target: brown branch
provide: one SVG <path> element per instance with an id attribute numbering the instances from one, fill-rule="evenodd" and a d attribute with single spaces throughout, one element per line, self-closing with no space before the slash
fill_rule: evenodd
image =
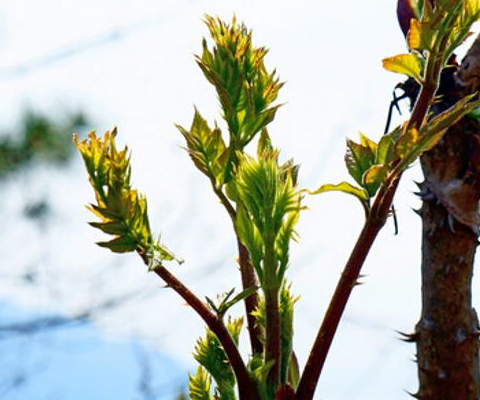
<path id="1" fill-rule="evenodd" d="M 373 221 L 369 219 L 365 224 L 341 276 L 315 340 L 314 344 L 311 350 L 305 367 L 301 377 L 297 391 L 297 398 L 304 400 L 311 400 L 315 391 L 316 386 L 341 317 L 353 288 L 356 284 L 361 268 L 372 245 L 375 238 L 383 225 L 380 221 Z"/>
<path id="2" fill-rule="evenodd" d="M 382 185 L 362 230 L 343 271 L 316 337 L 298 386 L 297 397 L 302 400 L 312 400 L 321 372 L 340 321 L 351 293 L 358 280 L 361 269 L 378 233 L 386 222 L 402 173 L 400 172 L 397 176 Z M 428 75 L 425 84 L 422 88 L 413 110 L 407 129 L 414 127 L 418 129 L 422 126 L 437 88 L 438 61 L 435 60 L 428 71 Z"/>
<path id="3" fill-rule="evenodd" d="M 224 350 L 237 379 L 239 394 L 241 400 L 261 400 L 258 393 L 255 385 L 249 375 L 246 367 L 236 345 L 221 319 L 209 309 L 205 303 L 203 302 L 189 289 L 163 266 L 157 265 L 153 270 L 165 283 L 182 297 L 190 307 L 192 307 L 203 320 L 211 331 L 216 335 Z M 149 261 L 145 253 L 138 251 L 147 266 Z"/>

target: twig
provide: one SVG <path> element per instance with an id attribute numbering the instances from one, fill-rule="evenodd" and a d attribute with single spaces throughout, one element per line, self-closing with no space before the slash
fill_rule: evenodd
<path id="1" fill-rule="evenodd" d="M 377 235 L 385 223 L 387 218 L 402 174 L 400 172 L 392 181 L 383 184 L 376 198 L 369 215 L 359 236 L 345 267 L 318 332 L 300 380 L 297 392 L 297 398 L 304 400 L 312 400 L 321 372 L 340 320 L 352 291 L 357 282 L 361 269 Z M 438 60 L 432 66 L 432 72 L 423 86 L 413 110 L 407 128 L 420 128 L 427 114 L 428 110 L 437 88 L 436 74 L 440 73 Z"/>
<path id="2" fill-rule="evenodd" d="M 165 283 L 182 297 L 190 307 L 192 307 L 203 320 L 211 331 L 215 334 L 222 345 L 237 379 L 240 398 L 242 400 L 261 400 L 254 384 L 249 375 L 246 367 L 236 345 L 222 321 L 219 317 L 215 314 L 191 291 L 180 281 L 163 266 L 157 265 L 153 270 Z M 149 265 L 149 260 L 147 256 L 144 252 L 138 251 L 146 265 Z"/>

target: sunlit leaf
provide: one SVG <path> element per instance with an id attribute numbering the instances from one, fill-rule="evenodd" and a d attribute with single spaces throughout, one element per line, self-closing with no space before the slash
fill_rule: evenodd
<path id="1" fill-rule="evenodd" d="M 435 37 L 435 32 L 427 22 L 422 22 L 416 19 L 412 19 L 410 25 L 410 29 L 407 38 L 407 44 L 411 50 L 431 50 Z M 420 67 L 423 67 L 422 63 L 421 63 L 419 58 L 415 54 L 415 58 L 420 65 Z M 409 75 L 418 80 L 415 76 Z M 419 76 L 421 76 L 421 68 L 420 70 Z"/>
<path id="2" fill-rule="evenodd" d="M 189 394 L 190 400 L 213 400 L 213 399 L 210 393 L 211 387 L 211 378 L 208 373 L 202 366 L 198 367 L 195 375 L 189 375 Z"/>
<path id="3" fill-rule="evenodd" d="M 399 138 L 397 142 L 395 147 L 395 151 L 398 157 L 402 159 L 409 158 L 418 141 L 419 136 L 417 128 L 412 128 L 405 131 Z"/>
<path id="4" fill-rule="evenodd" d="M 373 197 L 376 193 L 378 189 L 383 182 L 385 178 L 388 173 L 389 169 L 387 165 L 380 164 L 378 165 L 374 165 L 365 172 L 363 176 L 363 185 L 366 189 L 369 195 L 369 197 Z"/>
<path id="5" fill-rule="evenodd" d="M 423 71 L 423 63 L 421 58 L 415 54 L 411 53 L 409 54 L 402 54 L 387 58 L 383 59 L 382 63 L 384 68 L 392 72 L 403 74 L 414 78 L 417 82 L 421 83 L 423 78 L 422 79 Z"/>
<path id="6" fill-rule="evenodd" d="M 363 175 L 375 162 L 375 155 L 376 149 L 373 149 L 367 142 L 367 145 L 360 144 L 348 139 L 347 140 L 347 150 L 345 156 L 345 161 L 347 169 L 350 175 L 354 178 L 356 182 L 362 185 L 363 181 L 362 180 Z M 365 138 L 363 135 L 363 139 L 365 143 Z"/>
<path id="7" fill-rule="evenodd" d="M 334 191 L 338 191 L 353 195 L 362 201 L 368 201 L 369 197 L 368 193 L 365 189 L 356 187 L 347 182 L 342 182 L 336 185 L 332 184 L 325 184 L 321 186 L 318 189 L 308 192 L 313 195 Z"/>

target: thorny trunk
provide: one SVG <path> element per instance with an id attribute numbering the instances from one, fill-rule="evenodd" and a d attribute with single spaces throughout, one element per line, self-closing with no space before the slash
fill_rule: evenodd
<path id="1" fill-rule="evenodd" d="M 419 389 L 415 397 L 424 400 L 478 400 L 480 395 L 479 352 L 479 330 L 476 312 L 472 307 L 471 291 L 474 257 L 477 244 L 478 214 L 478 202 L 480 195 L 480 125 L 473 119 L 467 117 L 450 129 L 440 143 L 431 151 L 422 156 L 421 162 L 425 179 L 420 185 L 423 204 L 420 213 L 422 220 L 422 307 L 421 318 L 411 339 L 416 341 L 419 383 Z M 448 102 L 474 91 L 471 87 L 458 87 L 460 72 L 457 76 L 455 87 L 453 79 L 447 80 L 443 99 Z M 460 70 L 466 67 L 464 60 Z"/>
<path id="2" fill-rule="evenodd" d="M 424 202 L 422 209 L 423 231 L 422 282 L 422 316 L 416 327 L 418 373 L 420 386 L 417 396 L 423 400 L 477 400 L 479 395 L 478 321 L 471 303 L 471 280 L 473 273 L 473 260 L 477 241 L 476 236 L 468 228 L 456 225 L 453 232 L 447 222 L 448 215 L 444 207 L 433 199 Z"/>

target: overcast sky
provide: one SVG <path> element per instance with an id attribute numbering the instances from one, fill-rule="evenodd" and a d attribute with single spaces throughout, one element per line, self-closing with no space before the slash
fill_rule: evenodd
<path id="1" fill-rule="evenodd" d="M 348 178 L 342 161 L 346 136 L 354 138 L 360 130 L 376 140 L 382 134 L 392 89 L 402 78 L 381 69 L 381 58 L 405 51 L 404 40 L 397 25 L 394 0 L 229 1 L 223 0 L 120 1 L 4 0 L 0 4 L 0 128 L 11 127 L 26 106 L 56 115 L 80 108 L 89 115 L 99 133 L 118 125 L 120 142 L 127 143 L 132 152 L 133 184 L 148 197 L 152 225 L 169 247 L 187 261 L 181 267 L 172 264 L 171 269 L 200 295 L 212 295 L 238 285 L 235 244 L 228 218 L 211 193 L 207 180 L 194 168 L 184 151 L 182 139 L 172 124 L 190 125 L 194 104 L 209 121 L 220 120 L 215 93 L 194 62 L 193 55 L 200 51 L 202 37 L 208 34 L 201 17 L 206 13 L 228 19 L 234 14 L 253 29 L 254 44 L 270 47 L 266 62 L 286 83 L 278 100 L 285 103 L 269 129 L 275 145 L 282 149 L 282 157 L 292 157 L 301 164 L 300 185 L 309 189 Z M 1 204 L 13 213 L 21 196 L 48 195 L 56 208 L 54 228 L 45 233 L 19 226 L 5 243 L 5 259 L 12 265 L 23 265 L 27 256 L 33 262 L 48 252 L 48 274 L 54 273 L 60 283 L 56 289 L 68 295 L 68 302 L 56 304 L 46 290 L 33 293 L 23 287 L 0 282 L 0 295 L 21 305 L 69 314 L 93 300 L 82 289 L 85 281 L 106 269 L 116 268 L 95 294 L 96 301 L 132 288 L 155 294 L 144 301 L 135 302 L 98 321 L 99 328 L 112 335 L 132 335 L 144 338 L 181 364 L 193 366 L 190 354 L 196 337 L 203 332 L 201 321 L 172 293 L 161 289 L 155 276 L 147 274 L 138 257 L 113 255 L 93 244 L 103 236 L 86 225 L 92 218 L 82 205 L 92 200 L 92 195 L 79 158 L 67 173 L 44 167 L 30 183 L 29 192 L 14 184 Z M 399 342 L 397 331 L 411 332 L 420 314 L 420 221 L 411 210 L 420 204 L 413 194 L 413 181 L 422 179 L 416 166 L 406 173 L 395 202 L 400 226 L 399 236 L 395 236 L 392 222 L 386 225 L 365 265 L 366 284 L 355 290 L 330 353 L 321 382 L 321 399 L 341 400 L 405 399 L 417 388 L 413 346 Z M 303 363 L 340 272 L 363 222 L 362 209 L 353 198 L 339 194 L 327 194 L 306 200 L 310 209 L 302 215 L 298 228 L 301 240 L 293 247 L 289 278 L 301 300 L 297 303 L 295 347 Z M 18 253 L 18 243 L 28 243 L 28 251 Z"/>

